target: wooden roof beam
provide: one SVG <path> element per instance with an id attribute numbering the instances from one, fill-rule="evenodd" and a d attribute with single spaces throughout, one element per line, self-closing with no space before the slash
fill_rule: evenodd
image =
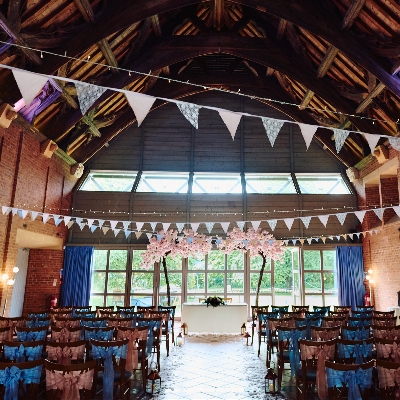
<path id="1" fill-rule="evenodd" d="M 342 22 L 341 29 L 344 31 L 350 29 L 350 28 L 353 24 L 355 20 L 358 16 L 366 1 L 367 0 L 352 0 L 352 1 L 346 13 Z"/>
<path id="2" fill-rule="evenodd" d="M 110 68 L 113 74 L 115 74 L 119 73 L 118 67 L 118 63 L 112 50 L 110 45 L 106 39 L 102 39 L 98 44 L 99 47 L 105 58 L 107 62 L 107 64 L 112 68 Z"/>
<path id="3" fill-rule="evenodd" d="M 95 22 L 95 16 L 89 0 L 74 0 L 75 5 L 81 14 L 85 21 L 89 24 L 94 24 Z"/>
<path id="4" fill-rule="evenodd" d="M 224 6 L 224 0 L 214 0 L 213 15 L 213 27 L 219 31 L 222 29 L 223 24 Z"/>
<path id="5" fill-rule="evenodd" d="M 161 37 L 162 35 L 161 27 L 160 25 L 159 16 L 157 15 L 153 15 L 151 18 L 152 25 L 153 31 L 157 37 Z"/>

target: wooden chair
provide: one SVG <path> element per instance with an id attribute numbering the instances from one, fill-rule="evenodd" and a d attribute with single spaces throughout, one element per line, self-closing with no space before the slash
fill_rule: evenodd
<path id="1" fill-rule="evenodd" d="M 347 321 L 347 325 L 350 327 L 363 327 L 372 325 L 372 315 L 371 317 L 359 318 L 349 317 Z"/>
<path id="2" fill-rule="evenodd" d="M 50 325 L 50 317 L 36 317 L 38 318 L 32 317 L 34 318 L 27 318 L 25 322 L 25 326 L 28 328 L 41 327 L 49 327 Z"/>
<path id="3" fill-rule="evenodd" d="M 71 342 L 78 341 L 83 337 L 82 328 L 81 326 L 75 327 L 59 327 L 53 326 L 51 332 L 51 340 L 58 342 L 62 342 L 63 343 L 71 341 Z"/>
<path id="4" fill-rule="evenodd" d="M 91 312 L 92 306 L 73 306 L 73 316 L 76 316 L 76 313 L 87 313 Z"/>
<path id="5" fill-rule="evenodd" d="M 340 325 L 341 327 L 346 325 L 346 317 L 342 316 L 344 317 L 322 317 L 321 319 L 321 323 L 322 327 L 327 327 L 336 326 Z"/>
<path id="6" fill-rule="evenodd" d="M 102 327 L 106 327 L 107 325 L 107 318 L 90 318 L 82 317 L 81 321 L 81 325 L 84 326 L 95 327 L 97 328 Z"/>
<path id="7" fill-rule="evenodd" d="M 350 307 L 352 306 L 334 306 L 334 312 L 345 313 L 350 314 L 352 308 Z"/>
<path id="8" fill-rule="evenodd" d="M 62 306 L 60 307 L 54 307 L 50 312 L 50 314 L 55 313 L 71 313 L 72 315 L 73 307 L 71 306 Z"/>
<path id="9" fill-rule="evenodd" d="M 113 338 L 114 331 L 114 327 L 113 326 L 105 327 L 94 327 L 84 326 L 83 330 L 84 334 L 84 337 L 86 341 L 94 340 L 105 341 L 111 341 Z"/>
<path id="10" fill-rule="evenodd" d="M 374 340 L 373 338 L 361 340 L 355 340 L 337 339 L 337 352 L 336 361 L 343 364 L 359 364 L 369 362 L 373 357 L 372 353 Z"/>
<path id="11" fill-rule="evenodd" d="M 325 363 L 328 386 L 328 399 L 331 400 L 347 399 L 348 391 L 348 386 L 352 379 L 355 381 L 355 389 L 359 391 L 360 395 L 359 397 L 363 400 L 369 400 L 370 396 L 370 388 L 372 385 L 372 372 L 374 364 L 374 360 L 363 364 L 342 364 L 326 361 Z"/>
<path id="12" fill-rule="evenodd" d="M 152 348 L 152 352 L 156 354 L 158 371 L 160 371 L 160 348 L 162 329 L 162 317 L 157 317 L 139 318 L 138 316 L 137 321 L 138 326 L 148 326 L 147 348 L 149 353 Z"/>
<path id="13" fill-rule="evenodd" d="M 70 317 L 64 318 L 66 317 L 57 317 L 59 316 L 55 317 L 54 324 L 53 326 L 60 327 L 72 328 L 79 327 L 81 324 L 81 319 L 77 317 Z"/>
<path id="14" fill-rule="evenodd" d="M 329 312 L 328 316 L 332 318 L 344 317 L 346 320 L 347 321 L 348 317 L 349 319 L 350 313 L 348 312 Z"/>
<path id="15" fill-rule="evenodd" d="M 393 339 L 387 339 L 375 338 L 376 353 L 376 358 L 379 359 L 393 362 L 400 363 L 400 338 L 395 340 Z"/>
<path id="16" fill-rule="evenodd" d="M 7 340 L 10 341 L 14 340 L 13 339 L 13 335 L 14 331 L 13 327 L 2 327 L 4 328 L 0 328 L 0 353 L 2 353 L 3 349 L 3 342 Z"/>
<path id="17" fill-rule="evenodd" d="M 98 385 L 102 386 L 103 396 L 104 399 L 114 399 L 119 386 L 120 388 L 120 399 L 129 398 L 132 373 L 130 370 L 126 370 L 126 359 L 129 339 L 124 339 L 110 342 L 91 340 L 91 345 L 92 349 L 91 354 L 93 359 L 97 361 L 97 366 L 95 370 L 94 381 L 92 396 L 95 396 L 96 392 L 96 386 Z M 113 387 L 109 387 L 106 383 L 109 379 L 104 379 L 104 373 L 108 371 L 105 367 L 105 363 L 112 363 L 113 367 L 111 376 L 113 379 Z"/>
<path id="18" fill-rule="evenodd" d="M 38 327 L 34 328 L 20 327 L 16 327 L 15 330 L 16 330 L 17 340 L 20 341 L 24 342 L 37 341 L 46 340 L 47 334 L 47 327 Z"/>
<path id="19" fill-rule="evenodd" d="M 97 312 L 95 311 L 74 311 L 73 315 L 81 320 L 83 319 L 81 318 L 96 318 L 97 316 Z"/>
<path id="20" fill-rule="evenodd" d="M 55 320 L 60 318 L 67 319 L 71 318 L 72 316 L 72 310 L 71 312 L 65 311 L 60 311 L 58 312 L 50 312 L 49 314 L 51 325 L 55 325 Z"/>
<path id="21" fill-rule="evenodd" d="M 302 327 L 302 326 L 306 327 L 306 333 L 307 339 L 311 340 L 311 328 L 314 326 L 320 326 L 321 324 L 321 319 L 320 315 L 315 317 L 303 318 L 299 318 L 297 317 L 293 318 L 295 327 Z"/>
<path id="22" fill-rule="evenodd" d="M 9 339 L 7 340 L 13 340 L 13 336 L 15 335 L 15 328 L 18 327 L 25 327 L 25 319 L 24 317 L 12 318 L 0 317 L 0 328 L 4 328 L 8 327 L 9 331 Z"/>
<path id="23" fill-rule="evenodd" d="M 67 398 L 74 398 L 74 392 L 71 393 L 71 389 L 80 391 L 77 398 L 84 400 L 90 400 L 92 393 L 95 369 L 97 365 L 96 360 L 78 364 L 65 365 L 56 364 L 46 360 L 44 362 L 46 374 L 46 399 L 53 400 L 58 400 L 63 397 L 65 390 L 69 390 L 70 396 L 72 396 Z"/>
<path id="24" fill-rule="evenodd" d="M 0 363 L 0 398 L 4 399 L 6 390 L 12 391 L 14 387 L 16 391 L 15 397 L 19 399 L 30 400 L 38 399 L 40 381 L 41 377 L 44 359 L 39 359 L 39 360 L 17 363 Z M 10 379 L 11 375 L 18 377 L 18 386 L 13 387 L 14 379 Z M 17 373 L 21 371 L 21 375 Z M 12 395 L 8 398 L 13 398 Z"/>
<path id="25" fill-rule="evenodd" d="M 24 362 L 41 359 L 42 357 L 45 340 L 40 341 L 24 342 L 4 341 L 4 362 L 10 362 L 15 363 Z"/>
<path id="26" fill-rule="evenodd" d="M 135 312 L 136 306 L 127 306 L 129 307 L 121 306 L 116 306 L 118 314 L 119 313 L 131 313 Z"/>
<path id="27" fill-rule="evenodd" d="M 309 306 L 300 306 L 292 305 L 292 312 L 298 313 L 302 313 L 303 314 L 307 311 L 309 311 Z"/>
<path id="28" fill-rule="evenodd" d="M 278 339 L 277 330 L 279 326 L 284 327 L 290 327 L 293 323 L 292 318 L 268 318 L 267 325 L 267 347 L 266 364 L 268 368 L 270 366 L 271 356 L 274 347 L 278 348 Z"/>
<path id="29" fill-rule="evenodd" d="M 341 335 L 343 339 L 352 340 L 364 340 L 369 338 L 370 336 L 370 326 L 361 327 L 356 327 L 344 326 L 346 327 L 342 327 Z"/>
<path id="30" fill-rule="evenodd" d="M 372 318 L 372 312 L 368 311 L 369 312 L 357 311 L 352 311 L 351 313 L 351 317 L 354 318 Z"/>
<path id="31" fill-rule="evenodd" d="M 317 387 L 321 398 L 325 398 L 324 394 L 327 394 L 325 371 L 325 361 L 329 360 L 333 361 L 335 357 L 336 344 L 336 340 L 322 341 L 312 341 L 300 339 L 299 343 L 300 347 L 300 352 L 301 366 L 295 371 L 296 379 L 296 399 L 299 399 L 301 393 L 302 400 L 306 400 L 307 388 L 311 385 L 313 391 L 317 384 Z"/>
<path id="32" fill-rule="evenodd" d="M 257 311 L 258 325 L 258 356 L 260 356 L 260 352 L 262 337 L 266 342 L 268 335 L 268 319 L 271 318 L 278 318 L 280 313 L 276 312 L 271 312 Z"/>
<path id="33" fill-rule="evenodd" d="M 372 329 L 373 335 L 376 338 L 391 339 L 395 339 L 399 338 L 400 340 L 400 325 L 397 325 L 393 327 L 391 327 L 372 325 Z"/>
<path id="34" fill-rule="evenodd" d="M 96 312 L 98 317 L 100 317 L 102 312 L 114 312 L 114 306 L 96 306 Z"/>
<path id="35" fill-rule="evenodd" d="M 170 330 L 169 321 L 169 311 L 156 311 L 150 310 L 149 313 L 149 318 L 160 317 L 162 318 L 161 334 L 160 338 L 162 342 L 162 337 L 165 337 L 167 356 L 168 357 L 169 356 L 170 334 L 171 328 Z"/>
<path id="36" fill-rule="evenodd" d="M 330 306 L 313 306 L 313 311 L 316 312 L 322 316 L 327 316 L 330 311 Z"/>
<path id="37" fill-rule="evenodd" d="M 83 363 L 85 360 L 85 356 L 87 345 L 86 340 L 78 340 L 80 341 L 62 343 L 58 342 L 47 342 L 46 347 L 47 359 L 58 364 L 67 365 L 79 363 Z"/>
<path id="38" fill-rule="evenodd" d="M 252 326 L 252 332 L 251 345 L 253 345 L 254 329 L 257 325 L 256 321 L 257 319 L 257 313 L 258 311 L 263 312 L 268 312 L 268 310 L 269 306 L 251 306 L 251 313 L 252 323 L 251 328 Z"/>
<path id="39" fill-rule="evenodd" d="M 379 317 L 373 316 L 372 321 L 372 325 L 383 326 L 387 327 L 392 326 L 392 327 L 396 326 L 397 321 L 397 317 L 389 317 L 383 316 L 385 317 Z"/>
<path id="40" fill-rule="evenodd" d="M 288 312 L 289 306 L 277 306 L 271 305 L 271 312 L 276 312 L 280 313 L 283 312 Z"/>
<path id="41" fill-rule="evenodd" d="M 376 362 L 376 367 L 378 375 L 379 385 L 379 395 L 381 400 L 393 400 L 399 392 L 400 388 L 400 381 L 398 377 L 398 372 L 400 369 L 400 363 L 381 360 L 377 359 Z"/>
<path id="42" fill-rule="evenodd" d="M 316 341 L 320 340 L 322 341 L 326 341 L 338 338 L 340 336 L 341 326 L 325 327 L 311 326 L 311 340 Z"/>
<path id="43" fill-rule="evenodd" d="M 108 317 L 107 320 L 107 326 L 109 327 L 113 327 L 114 329 L 114 336 L 116 337 L 117 330 L 121 327 L 132 327 L 134 322 L 133 318 L 113 317 Z"/>
<path id="44" fill-rule="evenodd" d="M 49 315 L 48 311 L 39 311 L 41 312 L 29 313 L 28 312 L 27 319 L 45 318 L 48 318 L 49 316 Z"/>
<path id="45" fill-rule="evenodd" d="M 172 343 L 175 344 L 174 324 L 175 319 L 176 307 L 177 306 L 163 306 L 159 305 L 158 308 L 159 311 L 169 311 L 170 319 L 169 327 L 170 327 L 172 335 Z"/>
<path id="46" fill-rule="evenodd" d="M 357 305 L 355 311 L 368 312 L 372 313 L 374 311 L 374 307 L 373 306 L 369 306 Z"/>
<path id="47" fill-rule="evenodd" d="M 386 318 L 394 317 L 395 315 L 395 311 L 376 311 L 374 310 L 372 313 L 373 318 L 378 317 L 388 317 Z"/>
<path id="48" fill-rule="evenodd" d="M 148 316 L 150 310 L 156 310 L 156 306 L 137 306 L 137 312 L 138 314 L 142 314 L 142 317 L 144 317 Z"/>

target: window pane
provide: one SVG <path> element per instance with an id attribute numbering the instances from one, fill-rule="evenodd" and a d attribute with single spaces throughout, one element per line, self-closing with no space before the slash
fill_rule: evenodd
<path id="1" fill-rule="evenodd" d="M 207 277 L 207 292 L 212 293 L 223 293 L 224 291 L 224 273 L 209 273 Z"/>
<path id="2" fill-rule="evenodd" d="M 321 274 L 319 273 L 304 273 L 305 288 L 305 292 L 307 293 L 318 292 L 322 292 Z M 305 303 L 308 304 L 310 303 Z"/>
<path id="3" fill-rule="evenodd" d="M 144 296 L 136 295 L 131 295 L 130 298 L 130 306 L 152 306 L 153 300 L 153 299 L 152 295 L 142 295 Z"/>
<path id="4" fill-rule="evenodd" d="M 320 270 L 321 268 L 320 251 L 318 250 L 306 250 L 303 252 L 304 258 L 304 269 L 307 270 Z"/>
<path id="5" fill-rule="evenodd" d="M 181 293 L 182 283 L 182 274 L 180 273 L 168 273 L 169 282 L 170 286 L 170 293 Z M 160 276 L 160 293 L 166 293 L 167 288 L 166 285 L 165 277 L 163 273 L 161 273 Z"/>
<path id="6" fill-rule="evenodd" d="M 171 293 L 171 303 L 170 301 L 171 306 L 176 306 L 175 313 L 175 317 L 181 317 L 181 296 L 177 295 L 173 296 Z M 168 300 L 166 296 L 160 296 L 159 304 L 163 306 L 167 306 L 168 304 Z"/>
<path id="7" fill-rule="evenodd" d="M 145 273 L 135 272 L 132 274 L 131 283 L 131 291 L 132 293 L 151 292 L 153 289 L 153 273 Z"/>
<path id="8" fill-rule="evenodd" d="M 272 296 L 270 295 L 260 295 L 258 305 L 261 306 L 271 305 L 272 303 Z M 256 296 L 255 295 L 251 295 L 250 298 L 250 304 L 254 306 L 255 304 L 255 300 Z"/>
<path id="9" fill-rule="evenodd" d="M 274 281 L 275 291 L 283 293 L 292 290 L 293 281 L 292 266 L 292 254 L 290 250 L 286 250 L 283 254 L 281 261 L 274 261 Z"/>
<path id="10" fill-rule="evenodd" d="M 290 174 L 285 174 L 273 176 L 260 175 L 256 175 L 246 174 L 246 189 L 247 193 L 274 194 L 296 194 L 296 190 L 294 185 Z"/>
<path id="11" fill-rule="evenodd" d="M 91 172 L 86 179 L 80 190 L 85 191 L 111 191 L 126 192 L 130 192 L 135 181 L 136 177 L 136 173 L 112 172 Z"/>
<path id="12" fill-rule="evenodd" d="M 296 173 L 296 177 L 302 194 L 351 194 L 347 186 L 344 182 L 340 174 L 300 174 Z"/>
<path id="13" fill-rule="evenodd" d="M 188 185 L 189 173 L 182 174 L 144 173 L 141 178 L 136 192 L 176 193 L 187 193 Z"/>
<path id="14" fill-rule="evenodd" d="M 228 294 L 227 298 L 232 298 L 232 303 L 243 303 L 245 302 L 244 297 L 244 295 L 243 294 L 239 295 L 233 294 L 235 295 L 229 294 Z"/>
<path id="15" fill-rule="evenodd" d="M 250 258 L 250 269 L 253 270 L 260 270 L 262 266 L 263 260 L 263 258 L 259 255 Z M 271 260 L 269 259 L 266 260 L 265 270 L 271 270 Z"/>
<path id="16" fill-rule="evenodd" d="M 333 250 L 324 250 L 322 251 L 323 259 L 323 269 L 326 270 L 335 270 L 336 268 L 336 252 Z"/>
<path id="17" fill-rule="evenodd" d="M 293 270 L 298 270 L 299 268 L 299 253 L 298 249 L 292 249 L 293 266 Z"/>
<path id="18" fill-rule="evenodd" d="M 167 262 L 167 267 L 168 271 L 175 270 L 182 270 L 182 256 L 178 255 L 174 256 L 176 257 L 167 256 L 166 260 Z M 161 264 L 161 269 L 163 269 L 163 268 Z"/>
<path id="19" fill-rule="evenodd" d="M 232 253 L 227 255 L 227 269 L 234 270 L 243 270 L 244 268 L 244 254 L 240 251 L 233 251 Z"/>
<path id="20" fill-rule="evenodd" d="M 291 292 L 285 291 L 275 291 L 275 302 L 274 300 L 276 306 L 281 306 L 292 305 L 293 303 L 293 297 Z"/>
<path id="21" fill-rule="evenodd" d="M 108 274 L 107 293 L 124 293 L 125 291 L 126 274 L 125 272 L 121 273 L 117 273 L 113 272 Z"/>
<path id="22" fill-rule="evenodd" d="M 144 250 L 134 250 L 133 253 L 133 264 L 132 266 L 133 270 L 143 270 L 142 263 L 143 261 L 141 255 L 142 254 L 146 251 Z M 151 268 L 149 268 L 149 272 L 150 271 L 154 270 L 154 266 L 151 266 Z"/>
<path id="23" fill-rule="evenodd" d="M 104 272 L 93 272 L 92 276 L 91 291 L 91 292 L 96 293 L 104 293 L 105 289 L 105 283 L 106 273 Z"/>
<path id="24" fill-rule="evenodd" d="M 188 273 L 187 278 L 187 289 L 188 293 L 197 292 L 195 293 L 201 292 L 205 292 L 205 273 Z"/>
<path id="25" fill-rule="evenodd" d="M 244 274 L 242 273 L 227 273 L 227 292 L 230 293 L 235 292 L 239 293 L 244 292 Z"/>
<path id="26" fill-rule="evenodd" d="M 225 268 L 225 254 L 219 251 L 211 251 L 208 255 L 208 267 L 207 265 L 208 270 L 224 270 Z"/>
<path id="27" fill-rule="evenodd" d="M 312 308 L 311 306 L 323 306 L 323 297 L 320 295 L 305 295 L 305 305 L 310 305 L 310 311 Z"/>
<path id="28" fill-rule="evenodd" d="M 337 293 L 337 289 L 336 274 L 334 273 L 325 273 L 323 274 L 324 278 L 324 290 L 325 294 L 333 293 Z"/>
<path id="29" fill-rule="evenodd" d="M 107 258 L 108 250 L 94 250 L 94 270 L 105 270 L 107 267 Z"/>
<path id="30" fill-rule="evenodd" d="M 205 255 L 199 255 L 195 257 L 189 257 L 188 260 L 188 269 L 191 270 L 205 270 Z"/>
<path id="31" fill-rule="evenodd" d="M 207 175 L 202 175 L 194 174 L 192 193 L 242 193 L 241 179 L 239 174 L 221 174 L 215 175 L 211 174 Z"/>
<path id="32" fill-rule="evenodd" d="M 326 295 L 324 296 L 325 300 L 325 305 L 328 306 L 332 306 L 331 309 L 332 311 L 334 305 L 338 305 L 338 298 L 337 294 L 333 295 Z"/>
<path id="33" fill-rule="evenodd" d="M 91 295 L 90 297 L 89 304 L 94 310 L 96 306 L 103 307 L 104 305 L 104 296 L 95 295 Z"/>
<path id="34" fill-rule="evenodd" d="M 127 262 L 127 251 L 125 250 L 110 250 L 109 263 L 109 269 L 112 270 L 126 270 Z"/>
<path id="35" fill-rule="evenodd" d="M 199 304 L 203 303 L 201 302 L 207 297 L 204 295 L 199 294 L 197 295 L 188 295 L 187 298 L 187 302 L 192 303 Z"/>
<path id="36" fill-rule="evenodd" d="M 264 273 L 263 276 L 260 291 L 260 293 L 265 292 L 270 292 L 271 290 L 271 274 L 269 273 Z M 250 289 L 251 293 L 256 293 L 259 279 L 259 273 L 251 273 L 250 276 Z"/>
<path id="37" fill-rule="evenodd" d="M 124 306 L 124 296 L 123 294 L 121 295 L 112 295 L 106 296 L 106 306 Z"/>

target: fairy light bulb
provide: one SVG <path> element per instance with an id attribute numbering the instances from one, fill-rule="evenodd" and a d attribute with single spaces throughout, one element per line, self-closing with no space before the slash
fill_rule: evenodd
<path id="1" fill-rule="evenodd" d="M 14 283 L 14 279 L 10 279 L 7 281 L 7 285 L 12 286 Z"/>
<path id="2" fill-rule="evenodd" d="M 3 274 L 1 278 L 3 281 L 4 281 L 8 280 L 9 276 L 8 274 Z"/>
<path id="3" fill-rule="evenodd" d="M 373 281 L 375 280 L 371 279 L 368 281 L 372 284 L 375 282 Z"/>
<path id="4" fill-rule="evenodd" d="M 15 273 L 18 273 L 19 272 L 19 268 L 18 267 L 14 267 L 12 271 Z"/>
<path id="5" fill-rule="evenodd" d="M 367 280 L 371 282 L 371 278 L 368 274 L 366 277 L 366 281 Z"/>
<path id="6" fill-rule="evenodd" d="M 368 272 L 369 275 L 372 275 L 373 274 L 373 270 L 371 269 L 369 269 Z"/>

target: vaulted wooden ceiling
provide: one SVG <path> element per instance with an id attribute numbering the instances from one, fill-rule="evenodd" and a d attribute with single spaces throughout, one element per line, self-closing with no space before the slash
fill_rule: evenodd
<path id="1" fill-rule="evenodd" d="M 97 0 L 0 0 L 0 63 L 38 72 L 66 77 L 92 83 L 172 98 L 183 98 L 205 89 L 156 78 L 164 77 L 235 91 L 282 102 L 263 101 L 297 121 L 371 133 L 397 136 L 400 112 L 400 6 L 397 0 L 213 0 L 208 1 L 190 0 L 115 1 Z M 135 121 L 135 117 L 123 95 L 107 90 L 83 118 L 80 111 L 74 85 L 56 81 L 62 91 L 61 97 L 36 113 L 33 121 L 34 126 L 55 142 L 78 162 L 86 162 L 114 137 Z M 361 135 L 351 134 L 337 157 L 347 165 L 353 165 L 371 151 Z M 13 104 L 22 97 L 9 70 L 0 69 L 0 100 Z M 331 130 L 318 129 L 316 137 L 336 154 Z M 153 74 L 148 76 L 122 71 L 117 68 Z M 42 54 L 31 49 L 48 50 L 60 55 Z M 154 109 L 163 104 L 156 101 Z"/>

